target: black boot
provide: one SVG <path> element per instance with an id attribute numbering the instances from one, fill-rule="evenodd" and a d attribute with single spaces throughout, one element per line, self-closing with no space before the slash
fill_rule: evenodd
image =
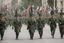
<path id="1" fill-rule="evenodd" d="M 42 32 L 40 32 L 39 35 L 40 35 L 40 39 L 42 39 Z"/>
<path id="2" fill-rule="evenodd" d="M 1 33 L 1 40 L 3 40 L 4 33 Z"/>
<path id="3" fill-rule="evenodd" d="M 16 36 L 16 40 L 18 40 L 19 33 L 17 31 Z"/>
<path id="4" fill-rule="evenodd" d="M 39 30 L 39 35 L 41 40 L 42 39 L 43 31 L 44 30 Z"/>
<path id="5" fill-rule="evenodd" d="M 61 39 L 63 39 L 63 34 L 61 34 Z"/>
<path id="6" fill-rule="evenodd" d="M 52 38 L 54 38 L 54 33 L 56 32 L 52 31 L 51 36 L 52 34 Z"/>
<path id="7" fill-rule="evenodd" d="M 29 32 L 30 36 L 30 40 L 31 38 L 31 32 Z"/>
<path id="8" fill-rule="evenodd" d="M 33 40 L 34 33 L 32 33 L 31 36 L 31 40 Z"/>

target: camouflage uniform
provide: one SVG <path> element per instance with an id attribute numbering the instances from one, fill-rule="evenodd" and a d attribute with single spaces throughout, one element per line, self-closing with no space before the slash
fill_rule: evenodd
<path id="1" fill-rule="evenodd" d="M 27 30 L 29 30 L 30 38 L 30 39 L 34 39 L 33 38 L 36 28 L 36 21 L 33 17 L 32 8 L 29 10 L 31 10 L 29 14 L 30 16 L 29 20 L 28 21 L 28 25 Z"/>
<path id="2" fill-rule="evenodd" d="M 41 39 L 43 34 L 43 29 L 45 25 L 44 19 L 41 18 L 41 15 L 39 15 L 39 19 L 37 19 L 37 25 L 38 29 L 37 27 L 40 37 Z"/>
<path id="3" fill-rule="evenodd" d="M 2 15 L 0 12 L 0 30 L 1 40 L 3 40 L 4 33 L 6 28 L 5 25 L 5 21 L 2 20 L 3 13 Z"/>
<path id="4" fill-rule="evenodd" d="M 57 24 L 56 26 L 56 19 L 52 16 L 54 15 L 54 11 L 52 9 L 51 11 L 51 18 L 49 18 L 50 29 L 51 31 L 52 38 L 54 38 L 54 36 L 56 28 Z"/>
<path id="5" fill-rule="evenodd" d="M 13 23 L 14 30 L 16 34 L 16 39 L 18 39 L 19 33 L 20 31 L 21 33 L 21 28 L 22 24 L 20 19 L 18 19 L 18 15 L 16 13 L 15 17 L 16 17 Z M 13 28 L 12 27 L 12 29 L 13 29 Z"/>
<path id="6" fill-rule="evenodd" d="M 50 18 L 49 21 L 50 22 L 51 34 L 53 37 L 54 39 L 54 36 L 56 28 L 56 22 L 54 21 L 57 21 L 53 18 Z"/>
<path id="7" fill-rule="evenodd" d="M 31 39 L 33 39 L 34 34 L 36 27 L 35 28 L 36 24 L 36 23 L 35 19 L 31 18 L 28 20 L 28 25 L 27 29 L 29 30 L 30 38 Z"/>
<path id="8" fill-rule="evenodd" d="M 64 30 L 64 19 L 62 13 L 60 14 L 60 18 L 58 19 L 59 29 L 61 37 L 62 38 L 63 38 Z"/>

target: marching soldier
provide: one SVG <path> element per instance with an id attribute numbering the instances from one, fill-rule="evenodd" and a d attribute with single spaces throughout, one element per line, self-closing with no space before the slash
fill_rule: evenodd
<path id="1" fill-rule="evenodd" d="M 62 38 L 63 38 L 64 28 L 64 20 L 62 12 L 62 11 L 61 9 L 60 17 L 58 21 L 60 22 L 58 22 L 59 26 L 59 29 L 61 37 Z"/>
<path id="2" fill-rule="evenodd" d="M 12 30 L 14 28 L 16 36 L 16 40 L 18 40 L 19 32 L 21 32 L 21 28 L 22 24 L 20 18 L 19 20 L 19 15 L 17 14 L 17 10 L 15 13 L 15 21 L 14 19 Z"/>
<path id="3" fill-rule="evenodd" d="M 40 37 L 40 39 L 42 39 L 43 31 L 43 29 L 45 25 L 44 19 L 42 19 L 42 14 L 39 14 L 39 18 L 37 20 L 37 25 L 38 29 L 37 27 Z"/>
<path id="4" fill-rule="evenodd" d="M 28 21 L 28 25 L 27 30 L 29 30 L 30 38 L 32 41 L 33 39 L 36 28 L 36 21 L 33 16 L 32 9 L 31 7 L 30 11 L 31 9 L 29 16 L 30 14 L 30 17 Z"/>
<path id="5" fill-rule="evenodd" d="M 61 9 L 59 21 L 58 24 L 59 22 L 59 29 L 62 40 L 63 39 L 64 27 L 64 23 L 63 12 L 63 1 L 61 1 Z"/>
<path id="6" fill-rule="evenodd" d="M 5 21 L 3 19 L 3 15 L 4 14 L 0 13 L 0 30 L 1 40 L 3 40 L 4 33 L 6 28 L 5 27 Z"/>
<path id="7" fill-rule="evenodd" d="M 54 17 L 54 10 L 52 8 L 51 13 L 51 18 L 49 18 L 50 29 L 51 31 L 52 38 L 54 38 L 54 36 L 57 24 L 56 26 L 56 19 Z"/>

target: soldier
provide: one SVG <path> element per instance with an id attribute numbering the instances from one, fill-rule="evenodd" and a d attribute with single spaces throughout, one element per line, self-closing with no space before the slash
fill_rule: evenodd
<path id="1" fill-rule="evenodd" d="M 52 8 L 51 13 L 51 18 L 49 18 L 50 29 L 51 31 L 52 38 L 54 38 L 54 36 L 56 28 L 56 19 L 54 17 L 54 10 Z"/>
<path id="2" fill-rule="evenodd" d="M 19 32 L 21 32 L 21 28 L 22 24 L 20 19 L 19 18 L 19 14 L 18 16 L 17 12 L 15 12 L 16 16 L 15 14 L 15 21 L 14 19 L 12 30 L 13 28 L 13 26 L 16 34 L 16 40 L 18 40 Z"/>
<path id="3" fill-rule="evenodd" d="M 3 19 L 3 15 L 4 14 L 0 13 L 0 30 L 1 40 L 3 40 L 4 33 L 6 28 L 5 27 L 5 21 Z"/>
<path id="4" fill-rule="evenodd" d="M 33 38 L 36 28 L 36 21 L 33 16 L 32 9 L 31 7 L 30 11 L 31 9 L 30 13 L 30 17 L 28 21 L 28 25 L 27 30 L 29 30 L 30 38 L 32 41 L 33 39 Z"/>
<path id="5" fill-rule="evenodd" d="M 59 29 L 61 37 L 62 38 L 63 38 L 64 28 L 64 20 L 62 12 L 62 11 L 61 9 L 60 17 L 58 21 L 60 22 L 58 22 L 59 26 Z"/>
<path id="6" fill-rule="evenodd" d="M 59 21 L 58 24 L 59 22 L 59 27 L 61 38 L 63 39 L 64 27 L 64 23 L 63 12 L 63 1 L 59 1 L 61 2 L 61 9 Z"/>
<path id="7" fill-rule="evenodd" d="M 43 29 L 45 25 L 44 19 L 42 19 L 42 14 L 39 14 L 39 18 L 37 20 L 37 25 L 38 29 L 37 27 L 40 37 L 40 39 L 42 39 L 43 31 Z"/>
<path id="8" fill-rule="evenodd" d="M 28 19 L 28 26 L 27 30 L 29 30 L 30 38 L 31 39 L 33 39 L 34 33 L 36 29 L 35 25 L 36 27 L 36 21 L 31 14 L 29 21 Z"/>

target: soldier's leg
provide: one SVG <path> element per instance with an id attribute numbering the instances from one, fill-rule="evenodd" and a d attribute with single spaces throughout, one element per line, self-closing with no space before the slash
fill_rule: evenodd
<path id="1" fill-rule="evenodd" d="M 52 33 L 53 37 L 51 38 L 54 38 L 54 36 L 56 28 L 53 28 L 53 32 Z"/>
<path id="2" fill-rule="evenodd" d="M 51 34 L 52 36 L 52 27 L 50 27 Z"/>
<path id="3" fill-rule="evenodd" d="M 43 31 L 41 31 L 40 34 L 40 39 L 42 39 Z"/>
<path id="4" fill-rule="evenodd" d="M 30 38 L 31 40 L 31 31 L 29 29 Z"/>
<path id="5" fill-rule="evenodd" d="M 39 35 L 40 37 L 40 30 L 38 30 Z"/>
<path id="6" fill-rule="evenodd" d="M 5 31 L 1 31 L 1 40 L 3 40 L 4 32 Z"/>
<path id="7" fill-rule="evenodd" d="M 59 31 L 60 31 L 61 38 L 63 38 L 63 31 L 62 33 L 63 28 L 59 27 Z"/>
<path id="8" fill-rule="evenodd" d="M 50 27 L 50 30 L 52 34 L 52 27 Z"/>
<path id="9" fill-rule="evenodd" d="M 54 37 L 54 29 L 55 28 L 51 27 L 51 33 L 53 39 Z"/>
<path id="10" fill-rule="evenodd" d="M 38 33 L 39 31 L 40 39 L 42 39 L 43 30 L 39 30 Z"/>
<path id="11" fill-rule="evenodd" d="M 16 40 L 18 40 L 19 32 L 16 32 Z"/>
<path id="12" fill-rule="evenodd" d="M 61 38 L 63 38 L 63 28 L 61 28 Z"/>
<path id="13" fill-rule="evenodd" d="M 38 32 L 41 40 L 42 37 L 42 30 L 39 28 Z"/>
<path id="14" fill-rule="evenodd" d="M 19 32 L 21 32 L 21 29 L 19 29 Z"/>
<path id="15" fill-rule="evenodd" d="M 33 33 L 29 32 L 30 36 L 30 40 L 31 38 L 31 34 Z"/>
<path id="16" fill-rule="evenodd" d="M 31 38 L 33 41 L 34 34 L 35 33 L 31 33 Z"/>
<path id="17" fill-rule="evenodd" d="M 61 37 L 63 40 L 63 33 L 61 33 Z"/>

